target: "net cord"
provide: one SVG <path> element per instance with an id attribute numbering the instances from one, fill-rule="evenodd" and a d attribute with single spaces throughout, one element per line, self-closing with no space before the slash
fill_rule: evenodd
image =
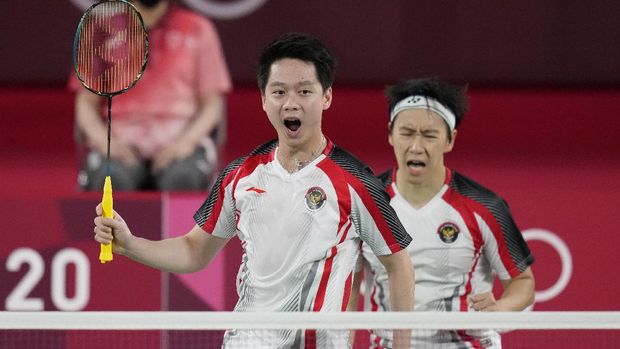
<path id="1" fill-rule="evenodd" d="M 475 312 L 351 312 L 335 313 L 301 312 L 280 312 L 276 313 L 254 312 L 243 313 L 235 312 L 66 312 L 46 311 L 44 312 L 0 312 L 0 329 L 73 330 L 223 330 L 232 328 L 241 329 L 408 329 L 475 329 L 490 328 L 498 330 L 527 330 L 550 329 L 577 330 L 616 330 L 620 329 L 620 312 L 495 312 L 491 313 Z"/>

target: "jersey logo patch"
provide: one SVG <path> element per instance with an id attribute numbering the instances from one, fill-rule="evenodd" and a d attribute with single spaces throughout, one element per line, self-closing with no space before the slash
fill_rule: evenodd
<path id="1" fill-rule="evenodd" d="M 319 187 L 312 187 L 306 192 L 305 199 L 305 203 L 308 209 L 313 210 L 317 210 L 324 206 L 326 199 L 326 195 L 323 189 Z"/>
<path id="2" fill-rule="evenodd" d="M 253 191 L 259 194 L 265 193 L 266 191 L 262 189 L 254 187 L 254 186 L 251 187 L 246 189 L 246 191 Z"/>
<path id="3" fill-rule="evenodd" d="M 446 222 L 439 227 L 437 232 L 441 240 L 445 243 L 451 244 L 452 243 L 457 240 L 460 231 L 457 225 L 449 222 Z"/>

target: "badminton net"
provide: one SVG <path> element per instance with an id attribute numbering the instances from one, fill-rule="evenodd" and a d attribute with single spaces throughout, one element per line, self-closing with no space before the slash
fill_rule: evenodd
<path id="1" fill-rule="evenodd" d="M 96 349 L 131 348 L 187 349 L 200 348 L 221 348 L 225 331 L 229 330 L 228 336 L 235 337 L 231 348 L 347 348 L 346 342 L 330 341 L 326 338 L 339 338 L 340 334 L 356 333 L 353 348 L 371 348 L 374 333 L 380 333 L 394 329 L 411 329 L 416 336 L 431 338 L 439 333 L 460 333 L 460 337 L 453 337 L 455 341 L 467 340 L 467 333 L 478 331 L 492 331 L 500 333 L 503 348 L 611 348 L 620 347 L 620 312 L 526 312 L 504 313 L 434 313 L 430 312 L 394 313 L 351 312 L 345 313 L 245 313 L 223 312 L 0 312 L 0 348 L 22 349 L 39 348 L 53 349 L 84 348 Z M 450 343 L 440 345 L 418 342 L 417 348 L 453 348 L 484 347 L 484 342 L 471 346 L 460 346 Z"/>

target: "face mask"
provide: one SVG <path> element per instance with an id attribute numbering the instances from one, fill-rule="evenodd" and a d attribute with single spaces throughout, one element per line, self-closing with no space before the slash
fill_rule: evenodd
<path id="1" fill-rule="evenodd" d="M 139 0 L 139 3 L 143 6 L 148 8 L 156 6 L 160 1 L 161 0 Z"/>

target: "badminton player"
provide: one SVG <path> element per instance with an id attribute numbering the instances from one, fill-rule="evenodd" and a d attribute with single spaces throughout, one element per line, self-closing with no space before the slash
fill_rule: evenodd
<path id="1" fill-rule="evenodd" d="M 205 267 L 235 234 L 242 242 L 244 253 L 237 280 L 238 301 L 234 310 L 242 312 L 257 311 L 310 311 L 335 312 L 345 310 L 350 293 L 352 279 L 361 241 L 365 241 L 385 269 L 390 282 L 391 310 L 408 311 L 412 309 L 414 271 L 406 249 L 411 241 L 389 203 L 389 196 L 368 168 L 324 135 L 321 126 L 323 111 L 329 108 L 332 100 L 335 60 L 330 52 L 317 38 L 304 34 L 289 33 L 267 45 L 259 58 L 257 76 L 263 109 L 277 134 L 277 139 L 261 145 L 249 154 L 229 164 L 221 174 L 201 208 L 194 215 L 196 226 L 184 236 L 160 241 L 148 241 L 133 234 L 117 212 L 113 220 L 98 216 L 95 220 L 95 240 L 105 244 L 112 243 L 113 251 L 155 268 L 178 273 L 195 271 Z M 260 332 L 249 330 L 230 330 L 225 333 L 224 348 L 296 348 L 300 347 L 347 348 L 347 331 L 312 330 Z M 397 331 L 396 338 L 403 348 L 409 345 L 409 331 Z"/>
<path id="2" fill-rule="evenodd" d="M 519 311 L 532 304 L 534 299 L 534 278 L 530 267 L 534 259 L 511 215 L 506 202 L 489 190 L 467 177 L 445 166 L 444 155 L 452 150 L 460 123 L 466 111 L 467 103 L 465 88 L 449 85 L 437 79 L 406 80 L 385 90 L 389 106 L 389 142 L 394 151 L 397 167 L 379 176 L 391 197 L 391 204 L 414 241 L 407 249 L 415 268 L 415 311 Z M 412 348 L 501 348 L 499 334 L 490 330 L 478 331 L 413 331 Z M 370 298 L 366 305 L 372 311 L 390 311 L 388 286 L 392 279 L 388 279 L 385 269 L 372 253 L 370 247 L 363 245 L 363 258 L 370 268 Z M 371 333 L 371 348 L 392 348 L 390 332 L 376 330 Z M 491 292 L 496 274 L 503 285 L 503 293 L 497 300 Z M 356 274 L 354 292 L 359 292 L 360 274 Z"/>

